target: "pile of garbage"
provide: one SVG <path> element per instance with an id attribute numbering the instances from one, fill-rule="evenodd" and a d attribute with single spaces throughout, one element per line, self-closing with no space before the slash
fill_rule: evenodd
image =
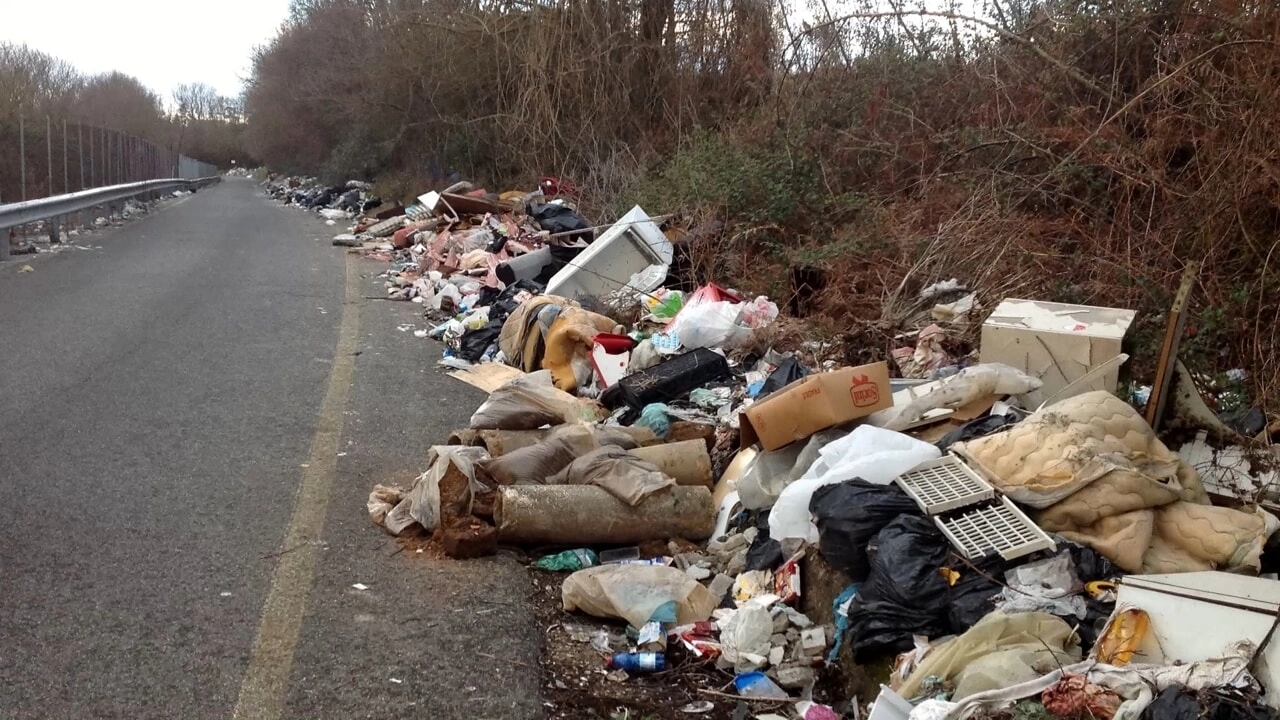
<path id="1" fill-rule="evenodd" d="M 269 174 L 262 184 L 269 196 L 285 204 L 316 211 L 331 225 L 336 225 L 339 220 L 348 220 L 360 214 L 377 211 L 383 204 L 380 199 L 370 194 L 373 185 L 359 180 L 351 180 L 341 185 L 330 186 L 321 184 L 315 177 L 298 177 Z M 392 205 L 387 212 L 398 209 L 399 205 Z M 250 171 L 242 171 L 245 176 Z"/>
<path id="2" fill-rule="evenodd" d="M 822 678 L 857 665 L 884 665 L 889 681 L 862 691 L 873 720 L 1034 716 L 1165 720 L 1172 714 L 1233 713 L 1272 719 L 1280 705 L 1280 651 L 1272 641 L 1280 599 L 1272 540 L 1280 523 L 1268 506 L 1218 492 L 1187 455 L 1208 452 L 1203 436 L 1173 452 L 1140 411 L 1118 396 L 1132 311 L 1007 299 L 989 312 L 956 280 L 935 283 L 916 297 L 912 332 L 897 336 L 886 361 L 853 367 L 809 362 L 769 344 L 778 309 L 774 302 L 710 284 L 672 289 L 673 244 L 657 220 L 638 207 L 609 227 L 592 227 L 573 207 L 564 183 L 547 179 L 534 192 L 489 193 L 463 186 L 421 196 L 418 204 L 373 215 L 363 188 L 272 187 L 291 202 L 329 204 L 355 223 L 334 242 L 392 264 L 385 276 L 391 298 L 418 302 L 441 322 L 425 334 L 445 340 L 449 375 L 490 392 L 468 424 L 434 446 L 414 487 L 375 486 L 367 504 L 372 520 L 394 536 L 431 535 L 450 557 L 471 558 L 494 553 L 500 545 L 533 551 L 542 570 L 569 573 L 560 587 L 564 609 L 627 624 L 623 640 L 591 643 L 621 680 L 694 663 L 720 669 L 740 700 L 803 718 L 862 717 L 858 701 L 815 689 Z M 820 568 L 835 574 L 843 591 L 827 593 L 800 581 Z M 981 345 L 968 349 L 958 339 L 980 328 Z M 699 708 L 725 700 L 711 691 Z"/>

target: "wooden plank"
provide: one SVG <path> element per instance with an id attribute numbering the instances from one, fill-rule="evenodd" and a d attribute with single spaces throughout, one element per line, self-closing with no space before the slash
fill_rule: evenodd
<path id="1" fill-rule="evenodd" d="M 1145 411 L 1145 418 L 1153 430 L 1157 430 L 1165 409 L 1172 372 L 1172 363 L 1176 361 L 1178 348 L 1185 325 L 1189 296 L 1199 269 L 1199 262 L 1192 262 L 1187 265 L 1169 314 L 1165 336 L 1157 366 L 1157 373 Z"/>

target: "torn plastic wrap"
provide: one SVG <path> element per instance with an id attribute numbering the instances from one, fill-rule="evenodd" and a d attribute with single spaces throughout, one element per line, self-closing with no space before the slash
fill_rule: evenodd
<path id="1" fill-rule="evenodd" d="M 486 460 L 480 463 L 481 470 L 500 485 L 542 484 L 553 483 L 553 479 L 578 459 L 602 447 L 611 445 L 624 449 L 634 449 L 638 444 L 632 435 L 619 428 L 603 428 L 597 429 L 583 425 L 564 425 L 556 428 L 541 441 L 533 445 L 515 450 L 499 457 Z"/>
<path id="2" fill-rule="evenodd" d="M 488 459 L 488 454 L 485 448 L 455 445 L 432 446 L 428 454 L 430 469 L 419 478 L 413 489 L 406 496 L 411 502 L 409 512 L 411 517 L 428 530 L 434 530 L 445 515 L 460 516 L 469 514 L 475 494 L 485 492 L 487 488 L 476 480 L 476 465 Z"/>
<path id="3" fill-rule="evenodd" d="M 635 506 L 654 493 L 676 485 L 676 481 L 663 473 L 654 465 L 615 445 L 608 445 L 582 455 L 571 461 L 561 472 L 548 479 L 548 484 L 586 484 L 600 486 L 628 505 Z"/>

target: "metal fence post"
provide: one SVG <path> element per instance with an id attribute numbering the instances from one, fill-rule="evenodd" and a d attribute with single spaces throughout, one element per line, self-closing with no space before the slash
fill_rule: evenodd
<path id="1" fill-rule="evenodd" d="M 26 192 L 26 167 L 25 144 L 25 118 L 19 111 L 19 142 L 20 164 L 21 200 L 24 201 L 27 199 Z"/>
<path id="2" fill-rule="evenodd" d="M 65 117 L 62 124 L 63 136 L 64 173 L 64 194 L 69 193 L 69 167 L 68 150 L 67 125 Z"/>
<path id="3" fill-rule="evenodd" d="M 46 197 L 50 197 L 55 196 L 53 175 L 52 152 L 52 127 L 50 115 L 46 115 L 46 138 L 47 160 L 47 178 Z"/>
<path id="4" fill-rule="evenodd" d="M 79 189 L 82 190 L 86 189 L 85 184 L 85 171 L 84 156 L 83 133 L 83 125 L 77 123 L 78 137 L 77 148 L 78 148 L 80 171 L 80 178 Z"/>

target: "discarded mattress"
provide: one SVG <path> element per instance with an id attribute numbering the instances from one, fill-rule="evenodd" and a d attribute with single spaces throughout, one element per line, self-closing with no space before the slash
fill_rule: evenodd
<path id="1" fill-rule="evenodd" d="M 1005 432 L 955 445 L 953 450 L 982 467 L 997 488 L 1019 504 L 1039 510 L 1034 519 L 1044 529 L 1097 550 L 1128 572 L 1182 572 L 1217 568 L 1258 567 L 1263 544 L 1280 523 L 1264 511 L 1248 512 L 1211 506 L 1197 473 L 1159 441 L 1143 418 L 1125 402 L 1105 391 L 1095 391 L 1070 398 L 1042 409 Z"/>

